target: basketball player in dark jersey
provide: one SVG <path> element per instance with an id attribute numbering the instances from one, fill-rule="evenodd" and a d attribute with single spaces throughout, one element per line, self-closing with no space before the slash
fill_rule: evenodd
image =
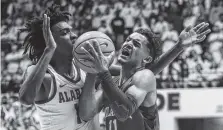
<path id="1" fill-rule="evenodd" d="M 113 78 L 108 70 L 108 62 L 109 60 L 104 57 L 99 47 L 98 41 L 90 41 L 93 43 L 89 43 L 83 49 L 89 56 L 94 65 L 93 67 L 97 70 L 98 76 L 101 80 L 102 91 L 95 92 L 94 87 L 96 75 L 92 74 L 87 74 L 86 80 L 80 101 L 80 117 L 84 120 L 90 120 L 98 112 L 104 107 L 109 106 L 109 114 L 107 115 L 106 130 L 159 130 L 159 125 L 158 112 L 156 104 L 156 80 L 154 74 L 150 69 L 145 69 L 151 67 L 159 56 L 157 50 L 160 50 L 161 46 L 160 43 L 160 39 L 153 33 L 147 29 L 138 29 L 132 34 L 128 37 L 123 45 L 119 55 L 118 60 L 121 65 L 120 77 L 116 78 Z M 181 47 L 185 48 L 190 45 L 199 42 L 203 41 L 206 37 L 210 30 L 203 31 L 209 24 L 203 23 L 193 28 L 187 28 L 184 33 L 180 35 L 182 42 Z M 161 70 L 156 70 L 157 73 Z"/>

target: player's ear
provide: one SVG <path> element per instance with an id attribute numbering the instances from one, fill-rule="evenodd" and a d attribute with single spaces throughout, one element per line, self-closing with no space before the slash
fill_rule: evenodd
<path id="1" fill-rule="evenodd" d="M 153 59 L 151 56 L 149 56 L 143 59 L 143 63 L 146 64 L 151 63 Z"/>

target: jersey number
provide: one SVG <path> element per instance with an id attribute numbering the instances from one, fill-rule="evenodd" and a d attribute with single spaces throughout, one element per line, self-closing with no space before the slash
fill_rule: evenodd
<path id="1" fill-rule="evenodd" d="M 110 116 L 106 117 L 106 130 L 117 130 L 117 120 L 115 116 Z"/>
<path id="2" fill-rule="evenodd" d="M 78 103 L 76 104 L 75 105 L 76 112 L 77 118 L 77 124 L 81 124 L 82 122 L 79 116 L 79 107 Z"/>

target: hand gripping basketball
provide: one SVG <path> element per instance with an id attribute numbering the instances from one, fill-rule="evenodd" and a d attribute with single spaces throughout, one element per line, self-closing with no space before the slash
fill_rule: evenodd
<path id="1" fill-rule="evenodd" d="M 106 57 L 106 60 L 108 56 L 111 57 L 111 54 L 114 55 L 115 48 L 113 43 L 111 39 L 105 34 L 101 32 L 97 31 L 89 31 L 91 32 L 87 32 L 81 35 L 76 41 L 73 48 L 73 56 L 78 66 L 83 70 L 88 73 L 97 73 L 96 67 L 94 62 L 95 58 L 92 52 L 93 52 L 93 48 L 94 48 L 98 56 L 99 50 L 98 52 L 94 46 L 97 41 L 98 48 L 99 47 L 102 54 L 102 56 Z M 85 50 L 82 49 L 84 48 Z M 92 49 L 92 50 L 88 50 L 91 49 Z"/>
<path id="2" fill-rule="evenodd" d="M 82 47 L 82 50 L 86 53 L 84 54 L 88 55 L 91 61 L 92 62 L 95 69 L 95 73 L 99 73 L 101 72 L 108 71 L 108 67 L 110 66 L 114 59 L 115 53 L 114 51 L 106 58 L 103 54 L 100 48 L 100 46 L 97 40 L 90 40 L 92 41 L 87 41 L 87 43 L 85 47 Z"/>

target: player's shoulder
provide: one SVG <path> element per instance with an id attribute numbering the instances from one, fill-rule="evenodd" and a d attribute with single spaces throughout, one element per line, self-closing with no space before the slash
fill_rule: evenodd
<path id="1" fill-rule="evenodd" d="M 34 70 L 36 66 L 37 65 L 31 65 L 27 67 L 26 71 L 25 71 L 23 76 L 23 80 L 29 76 L 32 71 L 34 71 Z M 47 79 L 51 79 L 51 75 L 48 73 L 46 73 L 44 77 L 44 80 L 46 78 Z"/>
<path id="2" fill-rule="evenodd" d="M 155 90 L 156 86 L 156 79 L 154 74 L 151 70 L 147 69 L 143 69 L 143 70 L 138 71 L 134 74 L 133 79 L 133 83 L 139 87 L 142 88 L 149 89 L 149 91 L 151 90 Z"/>
<path id="3" fill-rule="evenodd" d="M 35 67 L 37 65 L 30 65 L 29 67 L 28 65 L 26 72 L 28 73 L 32 71 Z"/>
<path id="4" fill-rule="evenodd" d="M 138 78 L 142 79 L 149 78 L 155 78 L 155 76 L 153 72 L 151 70 L 147 69 L 143 69 L 143 70 L 138 71 L 134 74 L 133 78 L 137 78 L 138 80 Z"/>

